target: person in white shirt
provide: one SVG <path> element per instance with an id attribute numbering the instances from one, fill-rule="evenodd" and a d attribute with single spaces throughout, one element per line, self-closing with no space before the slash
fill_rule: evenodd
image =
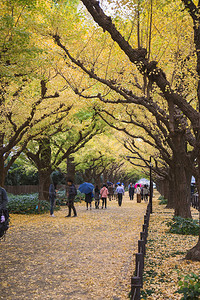
<path id="1" fill-rule="evenodd" d="M 135 191 L 137 196 L 137 203 L 141 203 L 141 189 L 139 184 L 138 183 Z"/>

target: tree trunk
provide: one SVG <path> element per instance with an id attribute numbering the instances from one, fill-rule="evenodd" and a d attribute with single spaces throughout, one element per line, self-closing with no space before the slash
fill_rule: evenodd
<path id="1" fill-rule="evenodd" d="M 106 184 L 108 180 L 108 175 L 106 171 L 104 171 L 103 174 L 103 182 Z"/>
<path id="2" fill-rule="evenodd" d="M 166 208 L 173 209 L 175 209 L 175 196 L 176 190 L 174 174 L 174 171 L 170 166 L 169 171 L 169 176 L 168 185 L 169 189 L 168 194 L 168 202 Z"/>
<path id="3" fill-rule="evenodd" d="M 196 261 L 200 261 L 200 236 L 199 239 L 196 246 L 195 246 L 187 252 L 187 253 L 185 258 L 189 260 Z"/>
<path id="4" fill-rule="evenodd" d="M 92 177 L 93 179 L 92 173 L 90 169 L 89 169 L 85 170 L 85 171 L 83 175 L 84 181 L 87 182 L 92 182 Z"/>
<path id="5" fill-rule="evenodd" d="M 175 189 L 174 182 L 170 181 L 169 182 L 169 188 L 168 199 L 167 197 L 168 201 L 166 207 L 167 208 L 171 209 L 175 209 Z"/>
<path id="6" fill-rule="evenodd" d="M 4 187 L 5 183 L 6 173 L 7 175 L 7 170 L 5 168 L 4 158 L 4 154 L 2 151 L 0 154 L 0 186 L 3 187 Z M 4 149 L 3 148 L 4 142 L 4 134 L 0 133 L 0 148 Z"/>
<path id="7" fill-rule="evenodd" d="M 189 197 L 190 191 L 190 186 L 188 186 L 188 183 L 185 170 L 182 163 L 177 161 L 176 162 L 174 168 L 174 199 L 175 213 L 174 211 L 175 216 L 179 216 L 185 218 L 192 218 L 191 214 Z"/>
<path id="8" fill-rule="evenodd" d="M 167 198 L 169 202 L 169 180 L 168 179 L 164 179 L 163 182 L 163 195 L 166 200 Z"/>
<path id="9" fill-rule="evenodd" d="M 40 156 L 38 169 L 39 175 L 39 200 L 49 200 L 49 192 L 50 180 L 50 176 L 52 172 L 51 165 L 51 151 L 50 142 L 49 138 L 43 138 L 37 142 L 39 142 L 39 150 Z"/>
<path id="10" fill-rule="evenodd" d="M 51 181 L 50 179 L 51 171 L 49 171 L 45 170 L 45 172 L 43 171 L 44 172 L 39 171 L 39 200 L 44 200 L 49 201 L 49 188 Z"/>
<path id="11" fill-rule="evenodd" d="M 101 176 L 98 174 L 96 174 L 96 171 L 94 177 L 95 185 L 98 185 L 99 189 L 101 186 Z"/>
<path id="12" fill-rule="evenodd" d="M 2 155 L 0 157 L 0 186 L 3 187 L 4 187 L 5 183 L 6 174 L 6 170 L 4 164 L 4 159 Z"/>
<path id="13" fill-rule="evenodd" d="M 187 150 L 185 136 L 185 132 L 178 129 L 176 129 L 171 135 L 174 147 L 173 152 L 173 156 L 172 161 L 170 167 L 170 180 L 172 180 L 172 184 L 174 188 L 174 203 L 175 213 L 174 211 L 175 216 L 179 216 L 185 218 L 192 218 L 191 214 L 190 205 L 190 184 L 188 187 L 188 179 L 189 175 L 192 176 L 192 168 L 187 156 Z"/>
<path id="14" fill-rule="evenodd" d="M 67 158 L 67 178 L 73 180 L 71 181 L 75 182 L 75 169 L 74 158 L 70 156 Z"/>

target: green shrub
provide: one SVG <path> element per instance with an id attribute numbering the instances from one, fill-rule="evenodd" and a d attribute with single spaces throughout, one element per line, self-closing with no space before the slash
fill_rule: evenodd
<path id="1" fill-rule="evenodd" d="M 200 293 L 200 272 L 199 275 L 195 275 L 194 273 L 190 273 L 192 274 L 183 277 L 183 280 L 179 280 L 178 284 L 180 288 L 176 291 L 176 293 L 183 294 L 182 300 L 195 300 L 199 299 Z"/>
<path id="2" fill-rule="evenodd" d="M 66 205 L 67 196 L 66 195 L 66 190 L 64 189 L 61 190 L 61 189 L 57 191 L 56 196 L 56 200 L 57 204 L 61 206 Z"/>
<path id="3" fill-rule="evenodd" d="M 164 199 L 160 200 L 159 205 L 167 205 L 168 201 L 169 200 L 162 198 Z"/>
<path id="4" fill-rule="evenodd" d="M 80 191 L 77 190 L 77 194 L 75 198 L 75 202 L 80 202 L 85 199 L 85 194 L 80 192 Z"/>
<path id="5" fill-rule="evenodd" d="M 196 220 L 185 218 L 187 219 L 180 217 L 172 217 L 174 218 L 166 223 L 169 228 L 170 226 L 169 232 L 171 233 L 187 235 L 192 235 L 196 236 L 199 235 L 200 225 L 199 227 L 198 220 Z"/>
<path id="6" fill-rule="evenodd" d="M 159 204 L 160 205 L 167 205 L 168 200 L 164 198 L 165 197 L 161 195 L 158 199 L 159 201 L 160 199 Z"/>
<path id="7" fill-rule="evenodd" d="M 37 214 L 39 213 L 38 208 L 38 194 L 15 195 L 10 194 L 8 196 L 9 201 L 8 202 L 8 207 L 9 213 L 18 214 Z M 49 202 L 43 200 L 41 201 L 40 202 L 40 213 L 45 213 L 49 211 L 50 210 L 50 206 Z M 58 209 L 59 208 L 55 209 L 58 210 Z"/>

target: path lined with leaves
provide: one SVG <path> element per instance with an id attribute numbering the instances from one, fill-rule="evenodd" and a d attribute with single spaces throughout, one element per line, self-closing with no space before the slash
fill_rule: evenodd
<path id="1" fill-rule="evenodd" d="M 57 218 L 52 218 L 48 215 L 35 216 L 17 215 L 11 215 L 11 226 L 7 234 L 6 241 L 0 243 L 1 275 L 1 288 L 0 299 L 57 299 L 62 300 L 71 299 L 91 299 L 99 300 L 108 299 L 126 299 L 130 290 L 130 276 L 134 269 L 133 262 L 133 253 L 137 252 L 137 243 L 142 226 L 143 218 L 146 208 L 146 203 L 137 204 L 136 201 L 130 201 L 126 195 L 123 202 L 122 207 L 119 208 L 116 201 L 108 201 L 108 206 L 107 210 L 96 210 L 86 211 L 84 202 L 76 205 L 78 214 L 78 218 L 64 218 L 67 213 L 67 208 L 63 207 L 61 211 L 55 213 Z"/>

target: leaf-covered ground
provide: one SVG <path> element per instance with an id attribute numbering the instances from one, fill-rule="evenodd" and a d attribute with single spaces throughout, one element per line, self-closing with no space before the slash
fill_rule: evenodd
<path id="1" fill-rule="evenodd" d="M 169 228 L 166 225 L 166 220 L 173 218 L 173 210 L 165 208 L 165 205 L 158 205 L 159 201 L 154 201 L 153 206 L 154 213 L 151 216 L 147 248 L 147 254 L 145 260 L 144 287 L 143 295 L 142 299 L 155 300 L 157 299 L 162 300 L 169 300 L 180 299 L 184 294 L 173 294 L 178 288 L 178 277 L 189 274 L 194 273 L 197 275 L 200 274 L 200 262 L 193 262 L 184 259 L 187 251 L 197 244 L 198 236 L 185 235 L 171 234 L 167 232 Z M 192 212 L 193 218 L 198 219 L 198 211 L 192 208 Z"/>
<path id="2" fill-rule="evenodd" d="M 76 204 L 78 214 L 78 218 L 65 218 L 68 209 L 64 206 L 61 211 L 55 212 L 56 218 L 52 218 L 48 214 L 44 215 L 11 215 L 11 225 L 6 237 L 5 241 L 0 242 L 0 260 L 1 288 L 0 299 L 8 300 L 27 299 L 57 299 L 61 300 L 86 299 L 91 300 L 116 299 L 126 299 L 130 290 L 130 276 L 132 275 L 134 267 L 133 258 L 133 253 L 137 252 L 137 243 L 142 226 L 144 214 L 146 210 L 146 203 L 137 204 L 136 201 L 129 201 L 127 194 L 123 202 L 122 207 L 118 207 L 116 200 L 109 202 L 107 210 L 96 210 L 94 209 L 86 211 L 85 203 Z"/>

